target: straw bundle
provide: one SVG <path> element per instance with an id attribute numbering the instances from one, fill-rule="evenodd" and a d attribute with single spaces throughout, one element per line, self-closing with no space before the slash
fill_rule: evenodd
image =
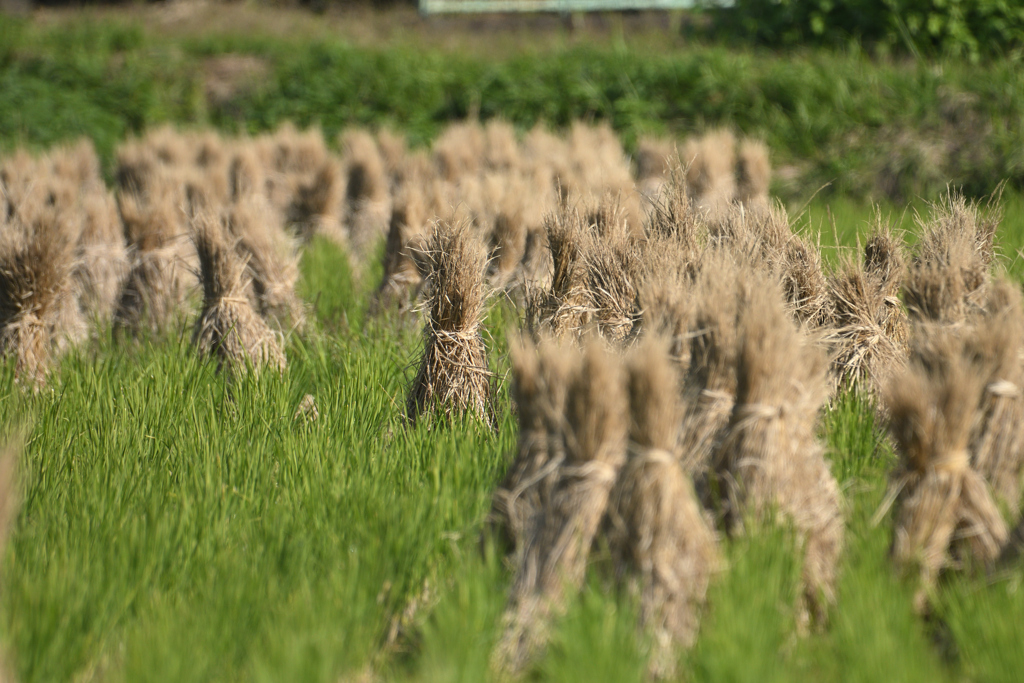
<path id="1" fill-rule="evenodd" d="M 181 217 L 176 207 L 176 189 L 170 180 L 147 181 L 149 197 L 145 198 L 132 191 L 123 191 L 118 194 L 117 201 L 127 243 L 130 249 L 130 269 L 122 284 L 114 314 L 115 330 L 137 331 L 145 326 L 156 332 L 165 329 L 172 324 L 185 305 L 189 290 L 194 281 L 189 268 L 190 257 L 181 230 Z"/>
<path id="2" fill-rule="evenodd" d="M 563 204 L 560 210 L 550 215 L 546 223 L 547 240 L 553 264 L 550 292 L 536 291 L 527 303 L 527 325 L 535 334 L 543 330 L 559 337 L 575 334 L 590 321 L 591 304 L 586 284 L 581 252 L 586 230 L 582 217 L 578 211 Z"/>
<path id="3" fill-rule="evenodd" d="M 744 523 L 752 518 L 758 521 L 775 510 L 795 528 L 804 554 L 802 619 L 810 618 L 820 625 L 826 619 L 828 606 L 835 601 L 836 564 L 842 547 L 843 528 L 838 487 L 815 435 L 817 413 L 826 396 L 824 358 L 786 316 L 781 291 L 768 278 L 750 274 L 745 300 L 738 317 L 737 387 L 736 399 L 725 434 L 713 457 L 713 478 L 718 482 L 724 523 L 732 533 L 742 532 Z"/>
<path id="4" fill-rule="evenodd" d="M 442 178 L 449 182 L 454 182 L 465 176 L 473 176 L 479 173 L 481 160 L 484 156 L 485 142 L 482 128 L 478 122 L 467 121 L 452 124 L 445 129 L 434 142 L 432 149 L 436 165 Z"/>
<path id="5" fill-rule="evenodd" d="M 735 400 L 736 386 L 737 322 L 741 293 L 738 287 L 742 272 L 729 255 L 720 249 L 706 255 L 693 290 L 694 307 L 690 330 L 689 364 L 683 387 L 684 409 L 679 447 L 682 465 L 687 473 L 695 475 L 705 470 L 716 442 L 728 420 Z"/>
<path id="6" fill-rule="evenodd" d="M 917 569 L 923 586 L 915 599 L 920 610 L 925 608 L 927 593 L 943 569 L 967 562 L 988 563 L 996 559 L 1008 536 L 1007 527 L 982 476 L 971 467 L 969 440 L 978 420 L 985 382 L 983 370 L 970 362 L 961 339 L 952 330 L 921 323 L 916 328 L 909 367 L 887 385 L 884 398 L 890 414 L 890 430 L 899 450 L 900 464 L 891 477 L 891 490 L 897 492 L 892 555 L 898 566 Z"/>
<path id="7" fill-rule="evenodd" d="M 688 186 L 697 205 L 714 221 L 728 209 L 736 195 L 736 143 L 734 135 L 728 130 L 720 129 L 708 133 L 698 139 L 689 139 L 683 147 L 682 160 L 687 166 L 686 177 Z"/>
<path id="8" fill-rule="evenodd" d="M 468 226 L 439 220 L 435 225 L 425 253 L 429 266 L 430 292 L 428 302 L 429 316 L 424 331 L 425 347 L 419 370 L 410 390 L 407 402 L 407 417 L 414 422 L 423 411 L 436 411 L 446 415 L 469 412 L 493 426 L 491 386 L 484 343 L 480 332 L 485 298 L 483 276 L 485 255 L 470 235 Z"/>
<path id="9" fill-rule="evenodd" d="M 766 209 L 769 205 L 769 192 L 771 180 L 771 167 L 768 148 L 763 142 L 749 139 L 745 139 L 739 145 L 736 170 L 737 176 L 736 200 L 751 209 Z"/>
<path id="10" fill-rule="evenodd" d="M 862 263 L 846 261 L 828 281 L 830 293 L 833 331 L 827 336 L 834 348 L 831 364 L 837 388 L 866 384 L 867 389 L 874 392 L 885 383 L 890 375 L 901 368 L 906 356 L 907 330 L 906 315 L 897 296 L 904 269 L 903 249 L 889 229 L 880 225 L 866 245 Z"/>
<path id="11" fill-rule="evenodd" d="M 307 309 L 294 290 L 299 275 L 297 247 L 274 219 L 275 213 L 266 198 L 256 195 L 249 195 L 227 209 L 226 224 L 239 256 L 245 264 L 246 274 L 251 283 L 252 307 L 274 328 L 281 331 L 304 328 Z"/>
<path id="12" fill-rule="evenodd" d="M 989 483 L 996 498 L 1016 517 L 1020 512 L 1021 483 L 1024 472 L 1024 366 L 1022 362 L 1022 340 L 1024 336 L 1024 304 L 1018 285 L 999 279 L 990 288 L 985 311 L 975 323 L 977 331 L 967 337 L 968 351 L 983 367 L 988 368 L 980 410 L 981 418 L 970 440 L 971 467 Z"/>
<path id="13" fill-rule="evenodd" d="M 493 498 L 491 521 L 504 533 L 511 549 L 521 554 L 539 513 L 549 504 L 553 487 L 557 483 L 559 469 L 565 459 L 564 416 L 567 383 L 579 360 L 569 348 L 547 339 L 536 345 L 524 338 L 511 347 L 513 394 L 517 406 L 519 433 L 516 457 Z"/>
<path id="14" fill-rule="evenodd" d="M 545 642 L 551 618 L 564 610 L 567 590 L 577 590 L 582 583 L 591 546 L 608 503 L 609 494 L 625 457 L 627 424 L 624 379 L 621 364 L 596 342 L 591 342 L 585 349 L 579 369 L 569 380 L 566 401 L 564 439 L 566 456 L 548 503 L 535 518 L 517 570 L 504 620 L 505 629 L 495 652 L 495 663 L 500 669 L 518 673 Z"/>
<path id="15" fill-rule="evenodd" d="M 697 257 L 685 246 L 674 240 L 651 240 L 645 247 L 644 269 L 638 279 L 637 296 L 641 314 L 639 329 L 646 335 L 653 335 L 664 338 L 668 344 L 668 352 L 681 371 L 686 371 L 690 361 L 690 329 L 694 311 L 693 290 Z"/>
<path id="16" fill-rule="evenodd" d="M 486 167 L 493 170 L 499 170 L 507 172 L 518 169 L 521 163 L 521 156 L 515 128 L 508 122 L 498 119 L 492 119 L 485 124 L 483 132 L 483 160 Z"/>
<path id="17" fill-rule="evenodd" d="M 37 387 L 43 384 L 51 364 L 52 334 L 57 325 L 56 320 L 65 301 L 72 299 L 71 276 L 74 266 L 74 244 L 76 238 L 65 217 L 54 208 L 37 211 L 31 222 L 26 222 L 17 214 L 0 225 L 0 334 L 0 352 L 4 357 L 15 357 L 15 370 L 18 380 Z"/>
<path id="18" fill-rule="evenodd" d="M 401 187 L 396 194 L 384 252 L 383 277 L 371 303 L 371 311 L 377 313 L 397 306 L 400 311 L 408 310 L 414 302 L 424 276 L 416 262 L 415 254 L 424 250 L 427 234 L 427 213 L 426 200 L 421 189 L 415 183 Z"/>
<path id="19" fill-rule="evenodd" d="M 229 164 L 228 173 L 229 198 L 231 202 L 237 203 L 245 198 L 258 197 L 263 197 L 269 200 L 267 171 L 264 167 L 258 155 L 255 141 L 246 141 L 239 144 Z"/>
<path id="20" fill-rule="evenodd" d="M 669 140 L 649 137 L 641 137 L 637 143 L 637 151 L 635 157 L 636 177 L 638 184 L 644 185 L 645 181 L 666 179 L 678 162 L 678 156 L 675 143 Z"/>
<path id="21" fill-rule="evenodd" d="M 675 664 L 672 643 L 689 648 L 696 639 L 700 613 L 711 576 L 719 563 L 716 538 L 703 515 L 691 482 L 682 469 L 675 454 L 680 416 L 677 375 L 669 361 L 666 344 L 651 336 L 631 354 L 628 369 L 628 391 L 630 403 L 630 452 L 611 494 L 609 506 L 609 545 L 620 577 L 636 572 L 640 585 L 641 607 L 641 625 L 652 633 L 656 649 L 651 665 L 652 672 L 661 679 L 673 674 Z"/>
<path id="22" fill-rule="evenodd" d="M 20 152 L 4 162 L 0 171 L 3 192 L 9 197 L 10 221 L 18 221 L 25 226 L 54 222 L 54 216 L 60 216 L 56 223 L 58 228 L 66 233 L 73 244 L 79 240 L 82 227 L 82 211 L 80 205 L 80 188 L 73 177 L 60 177 L 54 169 L 60 165 L 62 153 L 58 151 L 38 158 Z M 72 286 L 68 296 L 62 296 L 56 303 L 56 308 L 49 317 L 50 334 L 58 352 L 85 339 L 88 333 L 87 324 L 78 305 L 76 289 Z M 78 169 L 63 168 L 65 175 L 78 176 Z"/>
<path id="23" fill-rule="evenodd" d="M 690 195 L 685 172 L 677 158 L 666 177 L 666 184 L 659 196 L 651 200 L 651 208 L 645 228 L 648 236 L 670 238 L 694 253 L 698 252 L 707 240 L 707 226 Z"/>
<path id="24" fill-rule="evenodd" d="M 81 312 L 88 317 L 99 320 L 108 320 L 113 316 L 123 281 L 129 269 L 129 261 L 114 196 L 103 190 L 88 193 L 81 198 L 80 203 L 83 221 L 81 237 L 78 244 L 78 266 L 75 271 L 76 286 Z"/>
<path id="25" fill-rule="evenodd" d="M 994 235 L 1000 219 L 998 212 L 982 216 L 976 205 L 970 204 L 960 195 L 950 194 L 943 205 L 933 205 L 931 219 L 925 224 L 919 219 L 923 232 L 919 248 L 905 285 L 904 294 L 909 314 L 916 319 L 955 324 L 962 324 L 970 314 L 977 311 L 983 304 L 994 258 Z"/>
<path id="26" fill-rule="evenodd" d="M 389 182 L 380 150 L 376 142 L 368 132 L 356 130 L 347 132 L 341 138 L 343 164 L 348 178 L 344 193 L 345 213 L 345 222 L 351 247 L 356 254 L 364 255 L 373 248 L 388 228 L 388 223 L 391 211 Z"/>
<path id="27" fill-rule="evenodd" d="M 864 272 L 877 283 L 886 304 L 885 314 L 881 318 L 881 325 L 886 335 L 904 348 L 909 340 L 908 317 L 898 298 L 907 270 L 907 258 L 905 242 L 902 237 L 895 234 L 889 226 L 883 223 L 879 217 L 877 226 L 864 247 Z"/>
<path id="28" fill-rule="evenodd" d="M 276 336 L 253 309 L 246 294 L 245 267 L 227 237 L 225 227 L 226 217 L 208 213 L 195 216 L 192 220 L 192 237 L 199 259 L 204 298 L 202 311 L 194 327 L 193 340 L 201 354 L 217 356 L 219 369 L 226 365 L 235 370 L 245 370 L 251 367 L 258 372 L 264 365 L 282 372 L 286 366 L 286 359 L 278 344 Z"/>
<path id="29" fill-rule="evenodd" d="M 590 316 L 600 335 L 611 342 L 617 343 L 622 341 L 629 335 L 639 318 L 639 307 L 637 299 L 636 273 L 631 266 L 637 261 L 635 244 L 630 240 L 628 224 L 622 221 L 616 205 L 609 205 L 607 198 L 593 223 L 594 227 L 584 233 L 581 243 L 581 261 L 590 303 Z"/>
<path id="30" fill-rule="evenodd" d="M 322 234 L 341 243 L 345 242 L 340 225 L 340 212 L 344 188 L 341 169 L 338 163 L 332 159 L 326 159 L 312 175 L 297 182 L 291 204 L 286 212 L 287 220 L 295 229 L 302 241 L 308 241 L 318 234 Z"/>

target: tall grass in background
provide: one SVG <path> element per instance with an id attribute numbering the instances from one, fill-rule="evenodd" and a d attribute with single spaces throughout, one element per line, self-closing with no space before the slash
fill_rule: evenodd
<path id="1" fill-rule="evenodd" d="M 1024 74 L 1012 60 L 969 61 L 947 58 L 924 61 L 872 58 L 858 51 L 804 49 L 781 52 L 688 42 L 651 49 L 639 41 L 612 45 L 589 39 L 576 43 L 539 39 L 513 54 L 478 54 L 470 48 L 448 50 L 422 43 L 385 42 L 370 48 L 323 35 L 311 41 L 257 34 L 203 33 L 188 37 L 168 36 L 125 21 L 86 18 L 45 25 L 0 16 L 0 150 L 23 144 L 42 147 L 83 134 L 93 139 L 108 165 L 116 142 L 156 124 L 213 125 L 226 132 L 271 130 L 288 119 L 301 126 L 319 124 L 330 139 L 351 125 L 396 127 L 418 145 L 431 141 L 448 122 L 476 115 L 484 119 L 501 116 L 524 130 L 540 122 L 557 128 L 577 119 L 610 121 L 631 150 L 642 133 L 686 135 L 723 125 L 766 140 L 786 178 L 775 187 L 788 199 L 804 200 L 823 184 L 825 195 L 853 194 L 905 203 L 919 196 L 936 197 L 949 182 L 976 196 L 989 193 L 1004 179 L 1018 190 L 1024 188 L 1024 126 L 1018 113 L 1024 109 Z M 225 56 L 251 57 L 266 70 L 257 77 L 230 85 L 225 96 L 206 93 L 212 60 Z"/>

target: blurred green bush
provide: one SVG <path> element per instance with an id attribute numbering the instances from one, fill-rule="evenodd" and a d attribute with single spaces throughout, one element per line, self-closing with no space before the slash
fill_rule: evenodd
<path id="1" fill-rule="evenodd" d="M 907 50 L 913 53 L 942 54 L 976 59 L 986 56 L 996 56 L 1024 48 L 1024 3 L 1019 0 L 735 0 L 733 7 L 713 9 L 719 29 L 725 34 L 774 46 L 862 41 L 881 51 Z"/>

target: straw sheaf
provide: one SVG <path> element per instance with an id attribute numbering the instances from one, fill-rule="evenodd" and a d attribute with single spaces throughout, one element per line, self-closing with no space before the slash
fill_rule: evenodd
<path id="1" fill-rule="evenodd" d="M 907 314 L 898 297 L 907 273 L 907 252 L 904 240 L 879 218 L 877 226 L 864 248 L 864 272 L 877 283 L 887 305 L 881 324 L 886 335 L 900 346 L 905 348 L 909 339 L 909 324 Z"/>
<path id="2" fill-rule="evenodd" d="M 267 158 L 273 169 L 281 173 L 298 176 L 306 176 L 314 174 L 329 160 L 330 156 L 322 132 L 314 127 L 300 132 L 292 123 L 285 123 L 269 137 L 267 149 Z"/>
<path id="3" fill-rule="evenodd" d="M 666 342 L 651 336 L 631 354 L 628 367 L 628 392 L 630 404 L 630 452 L 611 494 L 608 516 L 609 544 L 620 578 L 636 573 L 641 599 L 641 625 L 652 633 L 655 649 L 651 664 L 651 672 L 661 679 L 673 674 L 675 661 L 672 644 L 689 648 L 696 639 L 699 617 L 711 576 L 719 565 L 716 537 L 702 514 L 690 481 L 674 455 L 681 415 L 677 374 L 669 360 Z"/>
<path id="4" fill-rule="evenodd" d="M 15 356 L 15 373 L 19 380 L 36 387 L 43 384 L 50 366 L 52 335 L 61 332 L 58 316 L 67 301 L 73 301 L 70 285 L 74 262 L 75 235 L 62 215 L 52 208 L 28 223 L 16 217 L 5 224 L 0 232 L 0 351 L 5 356 Z"/>
<path id="5" fill-rule="evenodd" d="M 527 314 L 528 327 L 536 334 L 544 330 L 559 338 L 574 335 L 589 322 L 592 308 L 582 260 L 582 251 L 586 228 L 582 217 L 577 210 L 563 205 L 560 210 L 550 215 L 546 224 L 547 243 L 553 267 L 550 291 L 535 290 L 532 297 L 528 295 Z"/>
<path id="6" fill-rule="evenodd" d="M 341 139 L 342 157 L 347 179 L 345 190 L 345 200 L 350 209 L 362 202 L 386 202 L 389 194 L 389 182 L 384 158 L 378 145 L 371 134 L 365 131 L 353 130 L 343 134 Z"/>
<path id="7" fill-rule="evenodd" d="M 843 531 L 839 490 L 815 435 L 817 414 L 826 396 L 825 359 L 787 317 L 779 289 L 770 280 L 752 275 L 745 304 L 741 308 L 738 321 L 737 385 L 736 399 L 725 434 L 713 457 L 713 472 L 722 496 L 719 502 L 726 527 L 733 533 L 740 532 L 748 518 L 763 519 L 774 510 L 795 526 L 804 555 L 803 581 L 805 617 L 820 625 L 827 617 L 828 606 L 835 602 L 836 566 L 842 545 Z"/>
<path id="8" fill-rule="evenodd" d="M 658 197 L 652 199 L 646 227 L 647 236 L 672 239 L 688 250 L 697 253 L 708 241 L 707 226 L 701 213 L 693 203 L 686 182 L 686 173 L 677 160 L 671 168 L 667 177 L 666 185 Z"/>
<path id="9" fill-rule="evenodd" d="M 493 119 L 484 126 L 484 154 L 483 159 L 486 167 L 493 170 L 510 171 L 520 168 L 521 163 L 521 154 L 515 129 L 510 123 L 497 119 Z"/>
<path id="10" fill-rule="evenodd" d="M 828 290 L 821 263 L 820 249 L 792 231 L 785 208 L 778 202 L 758 208 L 736 205 L 723 214 L 719 222 L 710 226 L 712 241 L 732 250 L 738 259 L 748 261 L 757 268 L 773 274 L 780 282 L 791 314 L 798 322 L 814 327 L 823 325 L 829 321 Z"/>
<path id="11" fill-rule="evenodd" d="M 678 155 L 676 145 L 673 141 L 660 138 L 642 137 L 637 143 L 637 151 L 635 156 L 636 178 L 639 183 L 652 178 L 664 179 L 669 177 L 674 168 L 679 165 Z"/>
<path id="12" fill-rule="evenodd" d="M 115 329 L 135 331 L 144 326 L 155 331 L 165 329 L 174 322 L 185 306 L 189 292 L 196 281 L 191 268 L 196 255 L 185 238 L 182 228 L 182 216 L 175 205 L 176 193 L 171 189 L 170 179 L 162 179 L 157 183 L 151 183 L 149 198 L 145 199 L 134 192 L 120 192 L 117 197 L 126 240 L 129 248 L 130 267 L 121 287 L 114 313 Z"/>
<path id="13" fill-rule="evenodd" d="M 371 305 L 373 312 L 377 313 L 397 307 L 399 311 L 408 310 L 414 303 L 425 274 L 417 264 L 416 253 L 423 254 L 428 235 L 427 228 L 427 209 L 422 191 L 417 185 L 402 186 L 396 196 L 384 251 L 383 277 Z"/>
<path id="14" fill-rule="evenodd" d="M 109 320 L 113 314 L 121 287 L 129 269 L 129 260 L 115 200 L 112 194 L 103 189 L 86 192 L 80 199 L 80 208 L 82 212 L 82 233 L 77 248 L 78 264 L 75 270 L 76 288 L 79 305 L 84 316 L 94 320 Z"/>
<path id="15" fill-rule="evenodd" d="M 925 608 L 926 593 L 943 569 L 969 563 L 986 564 L 996 559 L 1009 534 L 984 478 L 971 468 L 969 441 L 979 422 L 979 407 L 985 387 L 985 373 L 969 360 L 962 338 L 949 329 L 931 324 L 916 325 L 910 363 L 905 371 L 890 381 L 884 397 L 890 414 L 890 430 L 896 442 L 901 461 L 891 480 L 890 490 L 897 493 L 892 555 L 898 566 L 918 570 L 923 588 L 917 597 L 918 608 Z"/>
<path id="16" fill-rule="evenodd" d="M 1024 306 L 1019 286 L 1006 280 L 997 280 L 990 288 L 985 312 L 974 324 L 976 329 L 967 339 L 968 352 L 988 371 L 980 408 L 981 418 L 970 440 L 971 465 L 990 485 L 996 498 L 1016 517 L 1020 512 L 1022 476 L 1024 472 L 1024 371 L 1021 342 L 1024 337 Z"/>
<path id="17" fill-rule="evenodd" d="M 226 235 L 225 225 L 227 217 L 214 214 L 199 214 L 192 221 L 192 237 L 199 259 L 203 289 L 203 309 L 195 325 L 193 343 L 203 355 L 217 356 L 219 369 L 226 365 L 233 370 L 244 371 L 251 367 L 257 372 L 265 366 L 282 372 L 286 367 L 286 360 L 275 335 L 263 320 L 254 311 L 246 295 L 245 267 Z"/>
<path id="18" fill-rule="evenodd" d="M 252 306 L 272 327 L 280 331 L 301 330 L 306 323 L 306 306 L 296 294 L 295 287 L 299 275 L 297 247 L 274 218 L 275 213 L 265 198 L 253 196 L 230 207 L 227 212 L 227 227 L 235 242 L 236 251 L 246 267 L 246 274 L 251 283 Z"/>
<path id="19" fill-rule="evenodd" d="M 344 195 L 345 216 L 344 221 L 350 245 L 354 253 L 360 255 L 366 255 L 388 231 L 392 211 L 390 185 L 383 158 L 377 143 L 367 131 L 356 130 L 347 132 L 342 136 L 343 162 L 347 178 Z"/>
<path id="20" fill-rule="evenodd" d="M 161 164 L 154 151 L 140 141 L 136 140 L 123 143 L 116 152 L 117 167 L 115 173 L 115 180 L 118 190 L 123 193 L 129 193 L 142 197 L 147 197 L 151 189 L 151 185 L 159 171 Z"/>
<path id="21" fill-rule="evenodd" d="M 769 192 L 771 180 L 771 166 L 768 147 L 761 141 L 746 139 L 740 143 L 737 156 L 736 173 L 737 177 L 736 192 L 736 200 L 750 208 L 761 207 L 767 207 L 769 203 Z"/>
<path id="22" fill-rule="evenodd" d="M 614 343 L 622 342 L 631 332 L 639 317 L 636 278 L 631 270 L 632 264 L 638 262 L 636 246 L 628 239 L 626 224 L 619 222 L 595 223 L 595 228 L 585 232 L 581 244 L 581 258 L 590 305 L 590 317 L 602 337 Z"/>
<path id="23" fill-rule="evenodd" d="M 406 178 L 407 169 L 412 165 L 414 173 L 422 169 L 418 167 L 418 160 L 412 159 L 408 146 L 408 142 L 404 134 L 388 128 L 383 128 L 377 132 L 376 139 L 377 147 L 386 173 L 389 178 L 392 189 L 403 182 Z M 420 160 L 424 159 L 424 155 L 419 155 Z"/>
<path id="24" fill-rule="evenodd" d="M 475 175 L 479 172 L 481 160 L 484 156 L 485 142 L 483 130 L 479 123 L 468 121 L 449 125 L 435 141 L 432 148 L 436 165 L 442 178 L 449 182 L 454 182 L 464 176 Z"/>
<path id="25" fill-rule="evenodd" d="M 712 219 L 727 211 L 736 194 L 736 143 L 734 135 L 729 130 L 715 130 L 699 138 L 688 140 L 684 146 L 682 158 L 687 167 L 686 176 L 688 186 L 697 205 Z"/>
<path id="26" fill-rule="evenodd" d="M 287 212 L 288 222 L 294 225 L 299 236 L 306 242 L 321 231 L 339 232 L 340 213 L 344 188 L 341 168 L 335 160 L 327 160 L 308 178 L 303 178 L 297 182 L 292 202 Z"/>
<path id="27" fill-rule="evenodd" d="M 239 144 L 229 163 L 228 172 L 228 183 L 230 200 L 236 203 L 255 196 L 265 196 L 267 191 L 267 172 L 259 158 L 255 148 L 255 142 L 246 141 Z"/>
<path id="28" fill-rule="evenodd" d="M 715 444 L 727 422 L 735 400 L 736 384 L 736 359 L 738 339 L 737 320 L 743 294 L 740 290 L 741 270 L 728 253 L 716 249 L 705 257 L 693 291 L 694 302 L 689 337 L 689 363 L 683 386 L 684 409 L 679 447 L 681 461 L 686 472 L 695 476 L 705 471 Z"/>
<path id="29" fill-rule="evenodd" d="M 984 302 L 992 264 L 995 258 L 994 235 L 1000 218 L 997 212 L 984 216 L 980 215 L 977 205 L 970 204 L 960 195 L 950 194 L 943 204 L 933 205 L 931 217 L 926 223 L 919 218 L 923 233 L 919 247 L 904 288 L 904 297 L 911 317 L 921 320 L 960 324 L 972 313 L 980 309 Z"/>
<path id="30" fill-rule="evenodd" d="M 625 384 L 621 364 L 596 342 L 591 342 L 584 351 L 579 370 L 569 379 L 565 410 L 565 458 L 549 503 L 536 518 L 517 570 L 504 620 L 505 629 L 495 652 L 495 664 L 499 669 L 514 673 L 519 672 L 544 645 L 552 617 L 564 611 L 568 591 L 577 591 L 583 582 L 588 556 L 601 520 L 607 508 L 609 494 L 625 458 L 627 428 Z"/>
<path id="31" fill-rule="evenodd" d="M 511 351 L 514 399 L 516 403 L 519 425 L 519 433 L 516 457 L 493 498 L 491 519 L 505 533 L 511 549 L 519 555 L 523 552 L 528 535 L 540 511 L 549 504 L 554 486 L 557 482 L 559 469 L 565 459 L 564 416 L 567 383 L 579 360 L 577 352 L 554 341 L 545 340 L 535 345 L 526 338 L 513 345 Z"/>
<path id="32" fill-rule="evenodd" d="M 429 269 L 428 319 L 424 330 L 425 348 L 421 363 L 407 400 L 407 416 L 413 423 L 424 411 L 434 411 L 446 415 L 471 412 L 490 425 L 494 426 L 491 386 L 484 342 L 480 331 L 485 300 L 484 277 L 485 257 L 480 245 L 471 238 L 468 225 L 437 221 L 425 252 Z"/>
<path id="33" fill-rule="evenodd" d="M 885 383 L 890 375 L 901 368 L 906 359 L 906 322 L 902 307 L 898 299 L 887 293 L 892 291 L 893 286 L 881 269 L 883 264 L 873 261 L 877 250 L 866 249 L 864 263 L 848 260 L 828 280 L 831 301 L 832 327 L 827 337 L 833 348 L 831 364 L 836 388 L 862 386 L 870 391 L 875 391 Z M 877 241 L 871 241 L 868 247 L 877 246 Z"/>
<path id="34" fill-rule="evenodd" d="M 664 338 L 668 345 L 668 353 L 681 371 L 686 372 L 690 362 L 690 332 L 694 309 L 694 283 L 696 258 L 676 242 L 665 240 L 653 240 L 646 247 L 645 272 L 640 276 L 637 295 L 641 313 L 639 328 L 646 335 L 654 335 Z"/>

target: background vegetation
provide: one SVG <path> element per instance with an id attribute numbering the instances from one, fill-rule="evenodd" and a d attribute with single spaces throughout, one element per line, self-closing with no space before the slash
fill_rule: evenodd
<path id="1" fill-rule="evenodd" d="M 878 51 L 951 55 L 978 61 L 981 57 L 1003 56 L 1024 49 L 1024 6 L 1012 0 L 736 0 L 731 7 L 714 12 L 718 30 L 725 34 L 771 45 L 831 44 L 863 41 Z"/>
<path id="2" fill-rule="evenodd" d="M 116 142 L 153 124 L 212 125 L 226 131 L 263 131 L 290 119 L 301 126 L 319 124 L 330 138 L 347 125 L 391 126 L 406 132 L 414 142 L 428 142 L 450 119 L 502 116 L 524 129 L 540 122 L 559 127 L 576 118 L 607 120 L 621 133 L 629 149 L 641 134 L 683 135 L 723 124 L 767 140 L 779 172 L 776 190 L 789 199 L 805 197 L 825 186 L 825 192 L 904 201 L 920 195 L 933 197 L 950 183 L 977 197 L 992 191 L 1001 180 L 1024 189 L 1024 72 L 1016 60 L 969 61 L 947 57 L 931 61 L 877 59 L 857 50 L 783 53 L 688 43 L 657 51 L 623 41 L 600 45 L 590 40 L 544 43 L 512 55 L 488 56 L 477 51 L 402 46 L 400 40 L 371 47 L 325 36 L 309 40 L 223 32 L 164 38 L 138 24 L 107 20 L 41 23 L 0 17 L 0 149 L 22 144 L 41 146 L 83 134 L 93 138 L 108 161 Z"/>

